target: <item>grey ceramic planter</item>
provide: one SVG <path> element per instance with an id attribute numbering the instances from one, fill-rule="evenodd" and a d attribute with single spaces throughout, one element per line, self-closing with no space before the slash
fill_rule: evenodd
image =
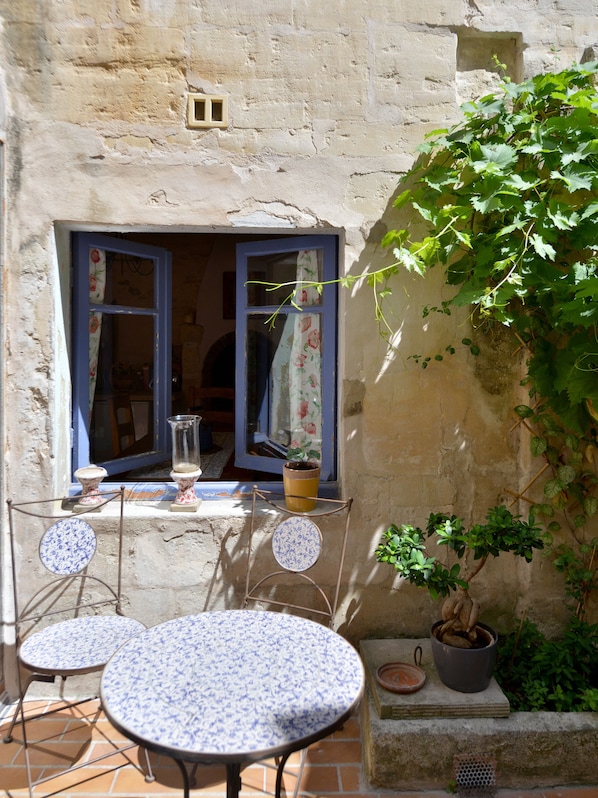
<path id="1" fill-rule="evenodd" d="M 460 649 L 440 642 L 435 635 L 435 630 L 444 622 L 440 621 L 431 626 L 431 647 L 434 663 L 440 679 L 444 685 L 454 690 L 466 693 L 481 692 L 489 686 L 493 673 L 496 661 L 498 636 L 491 628 L 479 622 L 478 627 L 487 632 L 491 641 L 487 647 L 476 649 Z"/>

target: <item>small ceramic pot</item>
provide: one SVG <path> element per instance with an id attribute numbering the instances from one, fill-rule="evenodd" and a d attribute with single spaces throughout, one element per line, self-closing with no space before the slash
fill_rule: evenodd
<path id="1" fill-rule="evenodd" d="M 313 497 L 317 497 L 319 485 L 320 467 L 316 464 L 298 461 L 299 462 L 290 461 L 283 464 L 283 482 L 285 497 L 285 502 L 288 509 L 294 512 L 308 512 L 316 508 L 316 501 Z M 300 498 L 302 497 L 311 497 L 313 498 Z"/>

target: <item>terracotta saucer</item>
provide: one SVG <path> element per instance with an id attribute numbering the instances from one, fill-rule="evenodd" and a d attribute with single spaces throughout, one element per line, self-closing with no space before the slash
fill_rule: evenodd
<path id="1" fill-rule="evenodd" d="M 424 671 L 415 665 L 402 662 L 391 662 L 383 665 L 378 668 L 376 672 L 376 679 L 381 686 L 390 691 L 396 693 L 412 693 L 417 691 L 424 685 L 426 678 Z"/>

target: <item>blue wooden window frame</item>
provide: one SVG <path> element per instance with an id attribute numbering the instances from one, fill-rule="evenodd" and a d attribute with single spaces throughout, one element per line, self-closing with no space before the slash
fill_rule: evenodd
<path id="1" fill-rule="evenodd" d="M 276 305 L 249 305 L 248 288 L 249 259 L 256 256 L 290 253 L 301 250 L 321 250 L 323 255 L 323 267 L 322 280 L 325 284 L 322 291 L 320 305 L 309 306 L 309 312 L 321 315 L 322 347 L 322 444 L 321 481 L 336 480 L 336 386 L 337 364 L 337 294 L 336 283 L 332 282 L 337 276 L 337 237 L 330 235 L 312 236 L 299 236 L 262 241 L 253 241 L 237 245 L 236 281 L 236 368 L 237 374 L 235 412 L 235 464 L 240 467 L 280 474 L 285 460 L 250 454 L 247 450 L 247 389 L 248 377 L 247 364 L 248 326 L 249 316 L 260 314 L 264 316 L 264 320 L 277 309 Z M 302 312 L 291 305 L 285 305 L 278 311 L 281 317 Z"/>
<path id="2" fill-rule="evenodd" d="M 143 315 L 153 318 L 154 352 L 153 375 L 153 405 L 154 409 L 153 446 L 149 453 L 119 458 L 100 463 L 111 475 L 159 462 L 169 457 L 170 443 L 167 419 L 171 409 L 171 258 L 167 250 L 96 233 L 73 233 L 73 240 L 73 406 L 73 471 L 90 463 L 89 396 L 89 311 L 97 310 L 107 315 Z M 89 298 L 89 251 L 93 247 L 138 257 L 154 261 L 154 308 L 142 308 L 105 304 L 91 304 Z"/>

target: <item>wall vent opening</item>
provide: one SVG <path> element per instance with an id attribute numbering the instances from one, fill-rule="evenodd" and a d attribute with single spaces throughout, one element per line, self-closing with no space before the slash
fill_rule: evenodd
<path id="1" fill-rule="evenodd" d="M 462 798 L 493 798 L 496 794 L 496 779 L 495 775 L 496 759 L 493 754 L 465 754 L 461 755 L 455 755 L 453 760 L 455 781 L 457 794 Z"/>
<path id="2" fill-rule="evenodd" d="M 227 97 L 223 96 L 208 95 L 192 93 L 188 95 L 187 108 L 187 127 L 192 129 L 203 128 L 226 128 L 228 124 L 228 106 Z"/>

